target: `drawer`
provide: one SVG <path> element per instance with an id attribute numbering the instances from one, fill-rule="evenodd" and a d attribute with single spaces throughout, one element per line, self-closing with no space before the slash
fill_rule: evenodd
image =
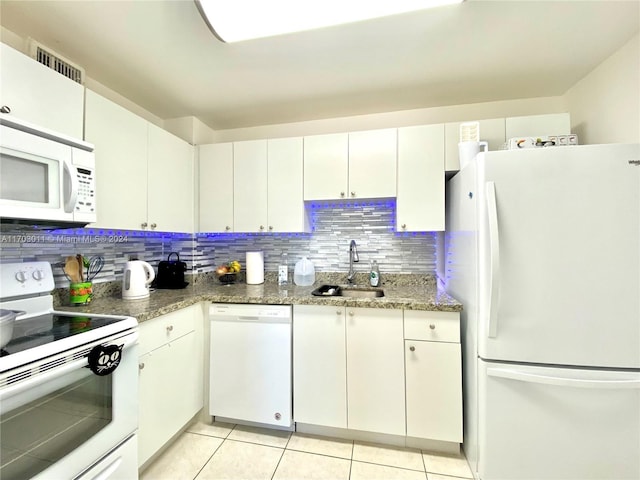
<path id="1" fill-rule="evenodd" d="M 426 311 L 404 310 L 404 339 L 419 340 L 460 343 L 460 330 L 459 313 L 454 312 Z"/>
<path id="2" fill-rule="evenodd" d="M 178 310 L 144 322 L 140 324 L 139 349 L 139 354 L 142 355 L 162 346 L 179 338 L 190 332 L 195 330 L 196 322 L 196 315 L 198 306 L 196 305 L 190 307 Z"/>

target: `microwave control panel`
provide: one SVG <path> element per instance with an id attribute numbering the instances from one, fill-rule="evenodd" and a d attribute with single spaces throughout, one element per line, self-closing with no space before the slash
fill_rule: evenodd
<path id="1" fill-rule="evenodd" d="M 78 193 L 75 208 L 76 213 L 84 213 L 93 214 L 96 212 L 95 207 L 95 178 L 92 170 L 81 167 L 77 167 L 78 189 Z"/>

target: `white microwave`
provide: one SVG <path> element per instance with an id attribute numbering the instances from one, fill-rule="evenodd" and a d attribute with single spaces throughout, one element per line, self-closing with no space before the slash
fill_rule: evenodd
<path id="1" fill-rule="evenodd" d="M 0 118 L 0 220 L 4 223 L 23 223 L 47 226 L 82 226 L 96 221 L 96 195 L 95 158 L 91 144 L 42 128 L 3 114 Z"/>

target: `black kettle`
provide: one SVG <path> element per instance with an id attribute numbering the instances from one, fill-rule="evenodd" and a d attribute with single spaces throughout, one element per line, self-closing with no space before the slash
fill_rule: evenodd
<path id="1" fill-rule="evenodd" d="M 155 288 L 162 289 L 181 289 L 186 287 L 189 283 L 184 281 L 184 273 L 187 268 L 186 263 L 181 261 L 178 252 L 171 252 L 168 256 L 166 261 L 160 261 L 158 267 L 158 273 L 155 282 Z M 170 260 L 173 255 L 177 256 L 177 260 Z"/>

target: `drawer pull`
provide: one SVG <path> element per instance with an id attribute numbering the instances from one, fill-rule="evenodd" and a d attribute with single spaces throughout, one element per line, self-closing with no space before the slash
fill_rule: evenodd
<path id="1" fill-rule="evenodd" d="M 415 346 L 410 346 L 410 348 L 409 348 L 411 352 L 414 352 L 415 350 Z"/>
<path id="2" fill-rule="evenodd" d="M 436 326 L 435 324 L 430 324 L 429 327 L 431 330 L 435 330 Z"/>
<path id="3" fill-rule="evenodd" d="M 166 327 L 166 329 L 168 333 L 171 332 L 172 332 L 174 327 L 171 325 L 170 325 Z"/>
<path id="4" fill-rule="evenodd" d="M 145 364 L 144 363 L 140 363 L 139 366 L 139 370 L 143 370 L 145 368 Z"/>

